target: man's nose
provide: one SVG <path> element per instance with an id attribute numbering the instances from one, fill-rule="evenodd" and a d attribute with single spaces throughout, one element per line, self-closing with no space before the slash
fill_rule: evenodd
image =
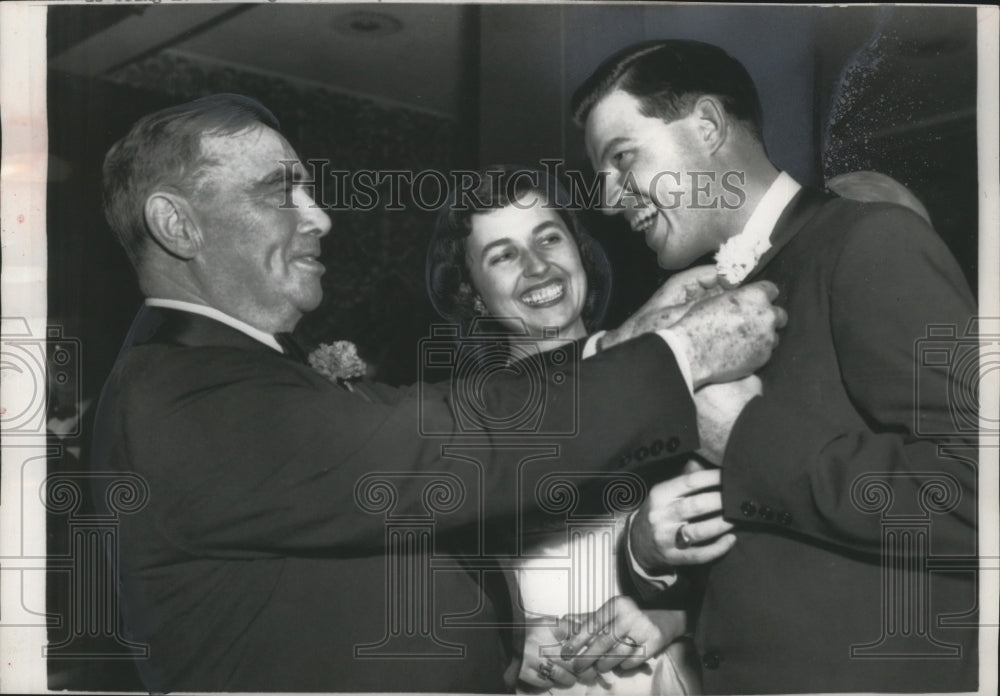
<path id="1" fill-rule="evenodd" d="M 622 195 L 622 181 L 623 175 L 615 170 L 608 169 L 600 171 L 598 175 L 602 177 L 602 183 L 601 212 L 605 215 L 614 216 L 622 213 L 624 209 L 619 205 Z"/>
<path id="2" fill-rule="evenodd" d="M 314 234 L 318 237 L 324 236 L 330 231 L 332 224 L 328 215 L 302 187 L 296 187 L 293 194 L 293 201 L 300 218 L 299 228 L 302 233 Z"/>

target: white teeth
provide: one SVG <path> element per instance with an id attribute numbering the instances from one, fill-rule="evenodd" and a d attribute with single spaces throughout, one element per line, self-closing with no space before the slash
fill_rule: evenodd
<path id="1" fill-rule="evenodd" d="M 566 290 L 561 282 L 555 282 L 520 296 L 523 303 L 530 305 L 541 305 L 552 301 L 562 296 Z"/>
<path id="2" fill-rule="evenodd" d="M 635 231 L 639 232 L 644 231 L 652 224 L 655 219 L 657 212 L 655 208 L 652 208 L 648 211 L 642 213 L 631 220 L 631 228 Z"/>

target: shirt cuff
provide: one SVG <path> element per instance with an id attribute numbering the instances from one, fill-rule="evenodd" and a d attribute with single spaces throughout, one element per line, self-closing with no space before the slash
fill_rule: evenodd
<path id="1" fill-rule="evenodd" d="M 662 575 L 654 576 L 646 572 L 636 560 L 633 554 L 631 546 L 630 532 L 633 520 L 636 513 L 634 510 L 628 518 L 625 530 L 626 540 L 626 550 L 628 561 L 635 575 L 651 585 L 660 589 L 665 589 L 673 585 L 678 580 L 678 574 L 674 572 L 667 573 Z"/>
<path id="2" fill-rule="evenodd" d="M 667 343 L 674 355 L 675 359 L 689 391 L 693 397 L 694 391 L 692 372 L 689 357 L 686 351 L 686 342 L 681 340 L 677 335 L 669 329 L 662 329 L 655 332 Z"/>
<path id="3" fill-rule="evenodd" d="M 600 340 L 606 333 L 606 331 L 598 331 L 587 338 L 583 348 L 582 359 L 586 359 L 595 355 L 598 351 L 598 344 Z"/>

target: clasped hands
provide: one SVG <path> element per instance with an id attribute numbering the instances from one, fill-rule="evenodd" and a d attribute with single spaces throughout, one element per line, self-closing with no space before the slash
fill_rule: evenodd
<path id="1" fill-rule="evenodd" d="M 520 681 L 539 688 L 547 688 L 553 685 L 570 686 L 577 682 L 592 683 L 604 679 L 601 675 L 616 668 L 627 670 L 638 668 L 647 660 L 660 652 L 686 631 L 686 617 L 683 611 L 659 609 L 642 609 L 628 596 L 615 596 L 597 610 L 588 614 L 567 615 L 557 619 L 549 617 L 529 627 L 526 631 L 524 657 L 519 675 Z"/>

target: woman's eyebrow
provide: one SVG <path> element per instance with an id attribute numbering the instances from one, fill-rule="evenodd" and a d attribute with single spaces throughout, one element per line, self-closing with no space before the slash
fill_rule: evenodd
<path id="1" fill-rule="evenodd" d="M 532 229 L 532 235 L 537 235 L 551 227 L 554 227 L 561 230 L 563 228 L 556 221 L 549 220 L 541 222 Z"/>
<path id="2" fill-rule="evenodd" d="M 485 255 L 488 251 L 494 247 L 505 245 L 511 243 L 511 238 L 505 237 L 493 241 L 485 245 L 482 249 L 482 254 Z"/>

